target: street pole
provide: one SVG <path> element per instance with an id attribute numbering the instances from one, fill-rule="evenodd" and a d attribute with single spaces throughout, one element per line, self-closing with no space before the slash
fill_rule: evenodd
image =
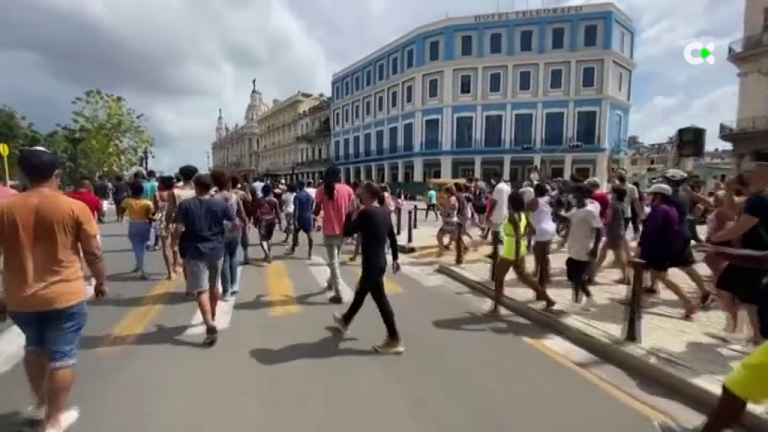
<path id="1" fill-rule="evenodd" d="M 143 166 L 145 173 L 149 170 L 149 161 L 148 163 L 149 157 L 149 149 L 145 147 L 143 151 Z"/>

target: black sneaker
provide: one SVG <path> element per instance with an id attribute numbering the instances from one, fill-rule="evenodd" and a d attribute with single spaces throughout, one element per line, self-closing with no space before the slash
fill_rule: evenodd
<path id="1" fill-rule="evenodd" d="M 333 304 L 339 304 L 343 303 L 343 300 L 340 294 L 335 294 L 329 298 L 329 302 Z"/>
<path id="2" fill-rule="evenodd" d="M 218 329 L 214 326 L 210 326 L 206 328 L 206 336 L 202 344 L 207 347 L 213 347 L 217 343 L 218 339 Z"/>

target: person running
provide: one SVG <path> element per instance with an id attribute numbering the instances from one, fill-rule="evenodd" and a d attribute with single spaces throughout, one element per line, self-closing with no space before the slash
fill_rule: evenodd
<path id="1" fill-rule="evenodd" d="M 162 255 L 167 273 L 167 280 L 173 280 L 178 276 L 176 269 L 180 268 L 180 264 L 177 260 L 176 256 L 173 252 L 170 239 L 173 229 L 172 223 L 169 223 L 167 219 L 167 207 L 175 185 L 174 176 L 161 176 L 159 180 L 159 191 L 155 195 L 153 205 L 156 210 L 155 217 L 156 223 L 156 234 L 160 239 L 160 243 Z"/>
<path id="2" fill-rule="evenodd" d="M 104 260 L 98 239 L 99 229 L 91 211 L 82 203 L 67 197 L 59 192 L 61 173 L 57 156 L 40 147 L 21 150 L 18 160 L 18 167 L 28 182 L 29 190 L 6 200 L 0 206 L 0 251 L 4 257 L 5 267 L 2 277 L 4 295 L 0 293 L 0 319 L 5 313 L 26 337 L 24 368 L 35 402 L 21 414 L 26 419 L 43 422 L 43 432 L 65 432 L 76 422 L 80 415 L 78 408 L 69 405 L 69 396 L 76 379 L 74 368 L 81 336 L 87 320 L 86 302 L 89 295 L 84 284 L 80 257 L 82 251 L 89 269 L 95 279 L 94 296 L 98 299 L 106 296 Z"/>
<path id="3" fill-rule="evenodd" d="M 275 230 L 280 223 L 280 206 L 279 202 L 273 195 L 273 190 L 271 184 L 263 184 L 261 191 L 261 196 L 257 201 L 254 222 L 259 234 L 259 243 L 264 255 L 265 262 L 272 263 L 272 240 Z"/>
<path id="4" fill-rule="evenodd" d="M 438 212 L 437 193 L 434 188 L 430 186 L 427 192 L 427 208 L 425 214 L 425 221 L 428 220 L 430 213 L 435 214 L 435 221 L 439 220 L 440 216 Z"/>
<path id="5" fill-rule="evenodd" d="M 628 189 L 617 185 L 612 188 L 611 201 L 605 219 L 605 236 L 606 240 L 600 249 L 598 257 L 595 266 L 595 272 L 597 273 L 606 260 L 608 251 L 612 252 L 615 262 L 619 267 L 622 275 L 620 279 L 614 282 L 621 284 L 630 285 L 630 279 L 628 265 L 628 260 L 629 248 L 626 239 L 626 224 L 630 219 L 626 202 L 629 199 L 627 195 Z"/>
<path id="6" fill-rule="evenodd" d="M 549 191 L 545 185 L 541 183 L 537 183 L 534 187 L 534 198 L 529 201 L 526 205 L 526 210 L 530 217 L 530 221 L 535 232 L 533 239 L 533 245 L 531 249 L 533 253 L 535 265 L 535 270 L 534 274 L 542 291 L 546 291 L 546 287 L 550 280 L 550 269 L 551 265 L 550 261 L 551 245 L 556 233 L 556 226 L 553 219 L 553 212 L 550 204 Z M 537 300 L 545 300 L 542 298 L 537 298 Z"/>
<path id="7" fill-rule="evenodd" d="M 288 243 L 289 240 L 293 238 L 293 233 L 295 228 L 294 223 L 294 213 L 295 209 L 294 204 L 294 199 L 296 192 L 296 186 L 292 183 L 286 186 L 286 191 L 282 195 L 282 211 L 285 222 L 284 231 L 285 236 L 282 243 Z"/>
<path id="8" fill-rule="evenodd" d="M 436 234 L 436 241 L 438 246 L 437 257 L 442 257 L 448 248 L 448 245 L 453 243 L 453 241 L 458 239 L 460 234 L 459 225 L 459 202 L 456 190 L 453 185 L 448 185 L 443 189 L 444 201 L 441 205 L 441 211 L 442 223 Z M 445 242 L 445 237 L 448 237 L 448 243 Z"/>
<path id="9" fill-rule="evenodd" d="M 504 287 L 505 279 L 511 268 L 522 283 L 532 289 L 536 294 L 536 298 L 545 301 L 545 311 L 554 308 L 555 302 L 525 270 L 525 256 L 528 250 L 527 241 L 527 235 L 531 227 L 529 219 L 525 211 L 525 204 L 524 197 L 518 192 L 511 192 L 508 199 L 508 211 L 507 218 L 501 226 L 501 253 L 496 263 L 494 286 L 494 295 L 493 302 L 486 315 L 500 317 L 501 302 L 504 296 Z"/>
<path id="10" fill-rule="evenodd" d="M 507 220 L 508 216 L 508 202 L 511 191 L 511 187 L 501 179 L 501 176 L 497 173 L 493 180 L 495 184 L 491 197 L 491 204 L 487 213 L 490 218 L 490 228 L 492 247 L 495 248 L 495 252 L 490 253 L 488 257 L 494 257 L 498 255 L 498 248 L 502 242 L 502 227 Z"/>
<path id="11" fill-rule="evenodd" d="M 229 224 L 224 236 L 224 251 L 221 272 L 221 292 L 223 301 L 231 301 L 235 299 L 239 291 L 239 269 L 241 261 L 240 254 L 240 247 L 241 233 L 248 222 L 242 202 L 237 193 L 231 189 L 232 182 L 229 173 L 221 169 L 213 169 L 210 175 L 213 183 L 217 190 L 214 197 L 225 202 L 240 222 L 236 224 Z"/>
<path id="12" fill-rule="evenodd" d="M 128 232 L 128 237 L 134 254 L 135 262 L 134 273 L 139 273 L 140 278 L 144 279 L 148 279 L 148 275 L 145 271 L 145 257 L 147 249 L 147 245 L 150 239 L 152 228 L 154 208 L 152 201 L 144 199 L 143 184 L 135 182 L 130 185 L 130 197 L 123 200 L 121 204 L 125 209 L 129 219 Z"/>
<path id="13" fill-rule="evenodd" d="M 223 200 L 212 198 L 213 181 L 209 175 L 198 175 L 194 177 L 195 197 L 181 202 L 176 210 L 175 235 L 178 239 L 180 254 L 183 259 L 187 292 L 194 292 L 206 331 L 206 335 L 202 345 L 209 347 L 215 345 L 218 339 L 218 330 L 215 324 L 216 310 L 219 299 L 219 286 L 224 250 L 224 237 L 230 227 L 227 223 L 239 225 L 232 207 Z"/>
<path id="14" fill-rule="evenodd" d="M 392 271 L 397 274 L 400 270 L 397 239 L 382 190 L 372 182 L 365 182 L 359 192 L 361 204 L 343 228 L 344 237 L 360 236 L 362 244 L 362 259 L 361 274 L 353 300 L 345 313 L 334 313 L 333 320 L 343 333 L 347 332 L 349 327 L 362 306 L 369 293 L 376 304 L 387 331 L 387 337 L 383 343 L 372 348 L 378 352 L 388 354 L 402 354 L 405 350 L 401 343 L 401 338 L 396 326 L 394 313 L 385 291 L 384 277 L 387 269 L 386 248 L 388 244 L 392 255 Z"/>
<path id="15" fill-rule="evenodd" d="M 344 237 L 344 221 L 350 211 L 355 207 L 355 194 L 352 188 L 342 183 L 340 167 L 332 166 L 325 169 L 322 188 L 316 191 L 315 207 L 313 213 L 316 219 L 322 211 L 322 219 L 321 226 L 324 237 L 324 242 L 328 258 L 328 266 L 331 273 L 326 285 L 326 290 L 333 293 L 329 299 L 330 303 L 342 303 L 343 301 L 340 290 L 341 278 L 339 265 L 340 255 Z"/>
<path id="16" fill-rule="evenodd" d="M 113 185 L 113 194 L 112 198 L 116 213 L 116 221 L 123 223 L 125 214 L 125 209 L 122 205 L 122 201 L 129 195 L 129 190 L 128 186 L 124 180 L 123 176 L 119 175 L 115 177 L 115 181 Z"/>
<path id="17" fill-rule="evenodd" d="M 592 311 L 595 305 L 590 288 L 590 275 L 602 238 L 602 232 L 603 224 L 599 214 L 600 210 L 600 204 L 590 199 L 594 191 L 593 187 L 585 184 L 574 184 L 571 189 L 571 193 L 574 199 L 574 208 L 564 216 L 569 222 L 567 242 L 566 276 L 573 289 L 573 308 L 586 312 Z"/>
<path id="18" fill-rule="evenodd" d="M 308 248 L 308 259 L 311 259 L 314 245 L 312 236 L 313 226 L 312 212 L 313 212 L 315 200 L 306 189 L 306 183 L 301 179 L 298 183 L 298 191 L 294 197 L 294 228 L 292 242 L 288 255 L 294 255 L 299 241 L 298 242 L 299 232 L 304 233 L 307 238 Z"/>
<path id="19" fill-rule="evenodd" d="M 99 176 L 97 181 L 94 185 L 93 190 L 94 194 L 102 201 L 102 209 L 98 216 L 98 223 L 104 223 L 105 208 L 110 198 L 110 186 L 105 177 L 103 176 Z"/>

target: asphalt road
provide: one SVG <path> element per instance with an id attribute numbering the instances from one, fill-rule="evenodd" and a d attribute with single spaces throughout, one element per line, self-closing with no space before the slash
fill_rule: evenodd
<path id="1" fill-rule="evenodd" d="M 315 431 L 343 431 L 466 432 L 471 430 L 545 432 L 564 430 L 604 432 L 652 432 L 653 409 L 620 395 L 563 360 L 536 348 L 535 340 L 548 336 L 531 324 L 512 318 L 500 322 L 477 316 L 479 299 L 460 289 L 447 289 L 442 282 L 409 267 L 397 275 L 387 275 L 387 286 L 407 352 L 401 356 L 385 356 L 373 353 L 370 346 L 381 341 L 385 333 L 372 300 L 366 304 L 344 340 L 328 331 L 332 312 L 341 308 L 328 304 L 320 286 L 327 273 L 321 253 L 306 261 L 303 248 L 295 259 L 279 258 L 270 265 L 242 266 L 241 294 L 235 303 L 224 304 L 219 312 L 220 343 L 212 349 L 201 349 L 202 331 L 194 304 L 184 299 L 182 285 L 163 282 L 160 253 L 151 253 L 149 270 L 158 273 L 158 281 L 137 281 L 124 274 L 134 265 L 122 224 L 103 225 L 111 297 L 92 304 L 78 365 L 79 379 L 71 399 L 83 413 L 73 430 L 80 432 L 186 431 L 193 432 L 269 430 L 274 432 Z M 0 376 L 0 432 L 34 430 L 19 422 L 15 412 L 30 402 L 22 368 L 11 360 L 20 356 L 21 346 L 8 327 L 0 338 L 0 365 L 8 366 Z M 357 266 L 346 265 L 341 269 L 348 297 L 359 274 Z M 253 247 L 252 257 L 261 256 Z M 284 247 L 275 246 L 278 256 Z"/>

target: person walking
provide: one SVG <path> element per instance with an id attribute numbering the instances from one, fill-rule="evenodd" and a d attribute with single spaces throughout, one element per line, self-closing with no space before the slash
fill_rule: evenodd
<path id="1" fill-rule="evenodd" d="M 240 223 L 234 224 L 229 224 L 224 236 L 224 252 L 221 273 L 221 293 L 223 301 L 231 301 L 235 299 L 239 291 L 239 269 L 241 261 L 240 252 L 241 233 L 248 222 L 243 204 L 239 196 L 231 188 L 232 184 L 229 173 L 221 169 L 215 169 L 210 173 L 212 181 L 217 190 L 214 197 L 225 202 L 229 208 L 236 216 Z"/>
<path id="2" fill-rule="evenodd" d="M 314 208 L 314 199 L 306 189 L 306 185 L 304 181 L 300 180 L 297 185 L 298 191 L 294 198 L 294 224 L 295 228 L 293 232 L 292 244 L 288 254 L 293 256 L 298 246 L 298 237 L 300 232 L 304 233 L 307 238 L 308 248 L 308 259 L 311 259 L 314 245 L 312 235 L 313 227 L 312 212 Z"/>
<path id="3" fill-rule="evenodd" d="M 4 295 L 0 294 L 0 322 L 5 313 L 26 337 L 26 346 L 24 364 L 28 382 L 35 400 L 33 405 L 21 414 L 28 420 L 43 421 L 43 432 L 65 432 L 76 422 L 80 415 L 79 409 L 69 405 L 69 396 L 76 379 L 74 369 L 81 336 L 87 320 L 86 301 L 90 294 L 86 292 L 80 258 L 82 252 L 89 270 L 95 279 L 94 296 L 98 299 L 106 296 L 104 260 L 98 238 L 99 230 L 93 214 L 83 203 L 69 198 L 59 192 L 61 173 L 57 156 L 40 147 L 21 150 L 18 160 L 18 167 L 28 182 L 29 190 L 5 201 L 0 207 L 0 247 L 5 265 L 2 277 Z"/>
<path id="4" fill-rule="evenodd" d="M 154 208 L 152 202 L 143 198 L 144 194 L 142 183 L 133 182 L 130 186 L 130 197 L 123 200 L 122 205 L 125 209 L 129 219 L 128 232 L 128 237 L 134 254 L 135 262 L 135 266 L 132 272 L 139 273 L 140 278 L 145 279 L 149 279 L 145 271 L 145 257 L 147 249 L 147 245 L 150 239 L 152 227 Z"/>

